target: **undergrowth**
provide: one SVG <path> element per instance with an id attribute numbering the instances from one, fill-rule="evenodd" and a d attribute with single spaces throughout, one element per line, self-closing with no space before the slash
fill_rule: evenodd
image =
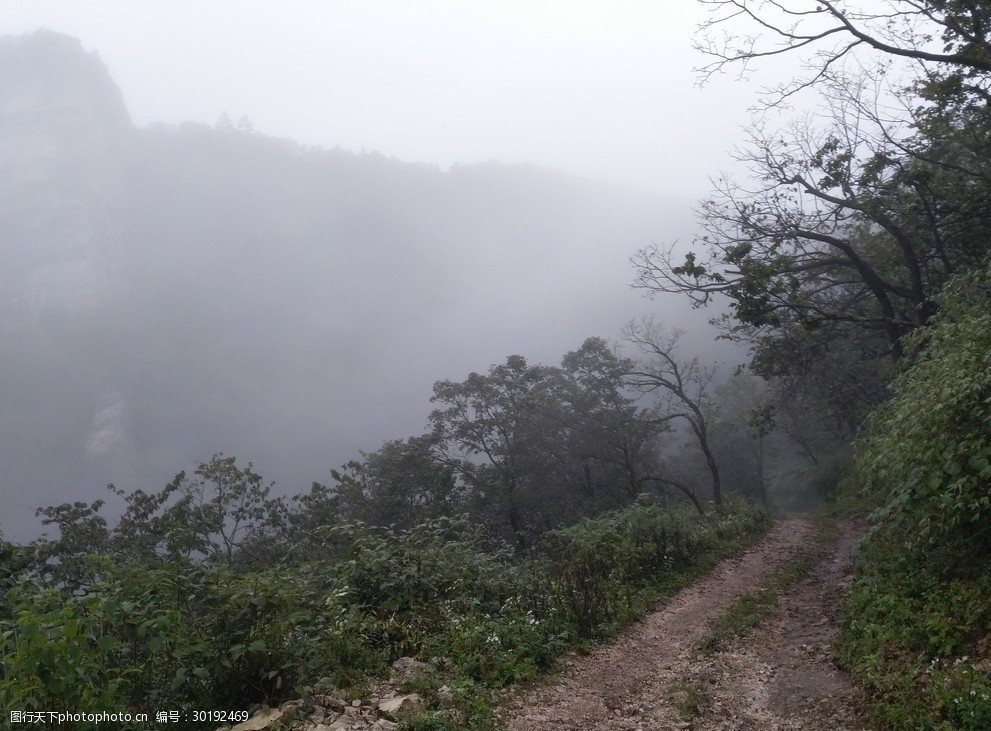
<path id="1" fill-rule="evenodd" d="M 991 728 L 991 576 L 984 567 L 965 569 L 959 563 L 954 570 L 951 556 L 921 556 L 908 549 L 904 542 L 875 536 L 865 548 L 865 555 L 845 611 L 840 648 L 840 660 L 872 697 L 873 714 L 880 727 L 901 731 L 985 731 Z"/>
<path id="2" fill-rule="evenodd" d="M 295 697 L 318 679 L 341 688 L 360 689 L 367 679 L 387 676 L 391 662 L 402 656 L 439 659 L 436 679 L 426 681 L 427 711 L 407 724 L 408 729 L 488 728 L 497 689 L 524 682 L 552 667 L 562 654 L 607 638 L 650 606 L 763 534 L 769 525 L 761 510 L 735 501 L 701 519 L 690 510 L 667 510 L 644 499 L 626 508 L 551 533 L 525 558 L 492 542 L 476 527 L 460 521 L 436 520 L 399 535 L 360 526 L 340 526 L 329 539 L 351 545 L 344 561 L 320 561 L 237 573 L 222 565 L 161 557 L 133 566 L 81 555 L 93 579 L 85 596 L 21 580 L 0 599 L 0 704 L 4 709 L 87 711 L 156 707 L 182 711 L 207 708 L 243 709 L 262 702 L 273 704 Z M 428 690 L 443 683 L 452 691 L 443 701 Z M 90 728 L 82 723 L 62 726 L 68 731 Z"/>
<path id="3" fill-rule="evenodd" d="M 897 731 L 987 731 L 991 726 L 991 508 L 991 264 L 950 280 L 940 297 L 940 310 L 928 327 L 920 329 L 905 341 L 909 365 L 892 381 L 893 398 L 872 416 L 857 446 L 857 483 L 877 505 L 844 617 L 840 650 L 843 663 L 872 696 L 874 715 L 880 727 Z"/>

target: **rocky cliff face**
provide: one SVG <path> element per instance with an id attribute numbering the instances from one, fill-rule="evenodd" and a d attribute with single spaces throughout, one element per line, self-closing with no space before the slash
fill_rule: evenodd
<path id="1" fill-rule="evenodd" d="M 3 90 L 3 102 L 0 106 L 0 164 L 4 178 L 0 191 L 0 226 L 5 238 L 2 289 L 4 317 L 9 322 L 30 325 L 53 313 L 74 314 L 97 311 L 109 305 L 120 286 L 121 204 L 126 163 L 133 147 L 133 129 L 120 92 L 96 53 L 86 53 L 77 39 L 43 30 L 28 35 L 0 38 L 0 86 Z"/>
<path id="2" fill-rule="evenodd" d="M 127 171 L 135 156 L 135 135 L 121 93 L 97 54 L 86 52 L 77 39 L 45 30 L 26 35 L 0 37 L 0 257 L 0 336 L 4 345 L 0 358 L 0 511 L 15 517 L 2 526 L 10 536 L 19 538 L 35 506 L 74 498 L 72 491 L 88 474 L 126 474 L 132 446 L 125 430 L 126 400 L 114 387 L 100 335 L 110 327 L 125 290 L 123 230 Z"/>

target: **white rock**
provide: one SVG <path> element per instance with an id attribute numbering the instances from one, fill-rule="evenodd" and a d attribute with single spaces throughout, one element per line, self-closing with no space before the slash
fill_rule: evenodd
<path id="1" fill-rule="evenodd" d="M 392 669 L 395 676 L 406 678 L 421 674 L 425 674 L 434 671 L 436 668 L 431 664 L 416 660 L 411 657 L 401 657 L 392 664 Z"/>
<path id="2" fill-rule="evenodd" d="M 263 708 L 247 721 L 240 723 L 234 726 L 230 731 L 261 731 L 270 727 L 283 716 L 283 712 L 279 709 Z"/>
<path id="3" fill-rule="evenodd" d="M 396 721 L 413 715 L 420 711 L 423 707 L 422 698 L 416 694 L 410 694 L 382 700 L 378 709 L 381 715 L 390 720 Z"/>

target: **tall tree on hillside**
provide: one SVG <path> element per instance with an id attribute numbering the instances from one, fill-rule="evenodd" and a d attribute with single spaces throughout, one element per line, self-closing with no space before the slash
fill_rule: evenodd
<path id="1" fill-rule="evenodd" d="M 590 499 L 605 504 L 633 500 L 643 489 L 642 479 L 651 470 L 658 434 L 663 431 L 638 405 L 626 382 L 627 375 L 636 368 L 633 361 L 619 356 L 602 338 L 588 338 L 580 348 L 565 355 L 552 386 L 565 428 L 561 448 L 572 467 L 572 478 Z"/>
<path id="2" fill-rule="evenodd" d="M 530 366 L 522 356 L 511 356 L 484 375 L 473 373 L 463 382 L 442 381 L 435 384 L 433 402 L 440 405 L 430 416 L 434 427 L 432 438 L 441 461 L 454 468 L 465 486 L 467 503 L 505 525 L 521 548 L 528 544 L 530 536 L 593 512 L 630 503 L 657 475 L 657 440 L 669 426 L 638 405 L 636 391 L 627 383 L 634 361 L 621 357 L 601 338 L 588 338 L 579 349 L 564 355 L 560 367 Z"/>
<path id="3" fill-rule="evenodd" d="M 504 364 L 493 366 L 487 374 L 471 373 L 464 382 L 440 381 L 435 384 L 432 402 L 439 405 L 430 415 L 434 436 L 443 460 L 457 471 L 475 495 L 496 506 L 520 548 L 527 547 L 530 517 L 523 515 L 522 506 L 525 495 L 539 489 L 551 466 L 547 447 L 560 427 L 544 404 L 548 371 L 544 366 L 530 366 L 522 356 L 511 355 Z"/>
<path id="4" fill-rule="evenodd" d="M 809 331 L 795 325 L 760 334 L 752 343 L 751 371 L 771 382 L 780 423 L 794 443 L 815 463 L 823 449 L 829 451 L 853 440 L 866 415 L 889 396 L 887 384 L 893 366 L 888 358 L 889 344 L 883 335 L 865 333 L 854 323 L 843 323 Z"/>
<path id="5" fill-rule="evenodd" d="M 351 460 L 339 470 L 332 470 L 332 476 L 336 484 L 334 492 L 341 502 L 341 508 L 348 519 L 383 527 L 389 526 L 398 531 L 408 530 L 430 519 L 456 512 L 459 507 L 459 496 L 452 467 L 439 462 L 434 451 L 437 444 L 428 436 L 388 441 L 377 451 L 365 454 L 361 460 Z"/>
<path id="6" fill-rule="evenodd" d="M 652 291 L 684 293 L 703 306 L 717 294 L 728 298 L 734 320 L 745 328 L 744 335 L 795 326 L 807 330 L 853 323 L 863 332 L 883 335 L 896 358 L 900 353 L 900 339 L 924 323 L 934 312 L 933 292 L 962 258 L 972 259 L 970 251 L 959 253 L 949 246 L 944 216 L 937 215 L 943 202 L 938 192 L 919 184 L 927 172 L 919 161 L 901 156 L 876 128 L 871 135 L 836 109 L 831 130 L 819 131 L 802 124 L 774 134 L 759 127 L 752 133 L 749 149 L 739 157 L 748 167 L 748 183 L 719 179 L 714 194 L 700 205 L 701 252 L 679 253 L 673 246 L 645 248 L 635 258 L 638 286 Z M 970 228 L 987 222 L 972 219 Z"/>

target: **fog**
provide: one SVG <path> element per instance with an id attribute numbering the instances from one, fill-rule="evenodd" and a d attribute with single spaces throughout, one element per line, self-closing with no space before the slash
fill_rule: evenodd
<path id="1" fill-rule="evenodd" d="M 707 17 L 700 3 L 629 0 L 622 2 L 421 2 L 248 2 L 221 0 L 209 3 L 101 1 L 99 14 L 89 5 L 70 1 L 6 0 L 0 5 L 0 26 L 5 34 L 20 34 L 44 27 L 79 38 L 87 50 L 97 50 L 123 92 L 132 118 L 139 127 L 155 122 L 214 121 L 225 111 L 235 120 L 245 114 L 259 131 L 309 144 L 377 151 L 404 160 L 446 165 L 487 161 L 526 162 L 691 200 L 706 192 L 708 177 L 730 163 L 729 152 L 740 138 L 755 91 L 767 76 L 744 82 L 725 76 L 700 89 L 693 69 L 705 60 L 691 48 L 697 24 Z"/>
<path id="2" fill-rule="evenodd" d="M 2 97 L 0 227 L 4 265 L 0 527 L 10 539 L 29 540 L 37 531 L 33 508 L 62 501 L 108 499 L 104 484 L 153 490 L 218 451 L 249 461 L 282 492 L 299 492 L 360 451 L 423 432 L 434 380 L 463 378 L 517 353 L 549 365 L 593 335 L 618 340 L 624 322 L 649 313 L 691 331 L 683 350 L 732 363 L 743 356 L 714 342 L 706 318 L 679 300 L 646 300 L 631 288 L 630 255 L 649 242 L 692 239 L 691 204 L 707 191 L 707 177 L 727 163 L 752 94 L 746 83 L 726 79 L 697 90 L 690 36 L 700 17 L 694 3 L 674 11 L 658 3 L 589 4 L 335 3 L 102 3 L 99 15 L 78 3 L 6 2 L 0 5 Z"/>

